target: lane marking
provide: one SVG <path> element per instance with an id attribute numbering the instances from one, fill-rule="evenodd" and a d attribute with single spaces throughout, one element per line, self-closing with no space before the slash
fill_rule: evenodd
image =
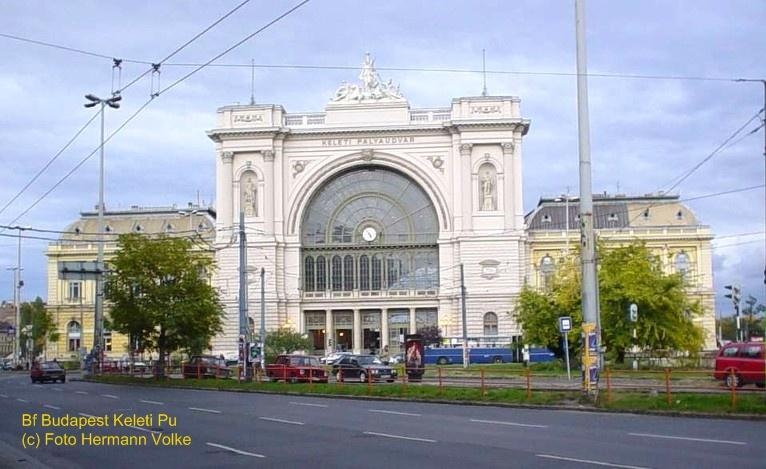
<path id="1" fill-rule="evenodd" d="M 159 430 L 154 430 L 136 426 L 130 425 L 125 425 L 125 426 L 136 430 L 143 431 L 149 433 L 161 433 L 161 431 Z"/>
<path id="2" fill-rule="evenodd" d="M 581 459 L 558 456 L 553 455 L 537 454 L 536 457 L 544 458 L 576 462 L 589 464 L 603 466 L 628 469 L 652 469 L 647 467 L 642 466 L 624 465 L 605 462 L 592 460 Z"/>
<path id="3" fill-rule="evenodd" d="M 4 398 L 8 398 L 9 396 L 5 394 L 0 394 L 0 397 Z"/>
<path id="4" fill-rule="evenodd" d="M 373 432 L 363 432 L 364 434 L 389 438 L 400 439 L 414 441 L 433 443 L 436 443 L 436 440 L 421 438 L 411 437 L 381 433 Z"/>
<path id="5" fill-rule="evenodd" d="M 30 401 L 20 398 L 15 399 L 20 402 L 27 403 Z"/>
<path id="6" fill-rule="evenodd" d="M 52 387 L 51 389 L 55 390 L 53 391 L 56 391 L 60 392 L 64 390 L 58 387 Z"/>
<path id="7" fill-rule="evenodd" d="M 75 391 L 75 394 L 87 395 L 88 393 L 89 392 L 81 391 Z"/>
<path id="8" fill-rule="evenodd" d="M 85 416 L 83 417 L 95 418 L 95 416 L 90 414 L 84 413 L 80 413 L 82 412 L 78 413 L 78 415 Z"/>
<path id="9" fill-rule="evenodd" d="M 43 407 L 56 410 L 60 410 L 60 407 L 54 406 L 55 405 L 44 404 Z"/>
<path id="10" fill-rule="evenodd" d="M 296 405 L 304 406 L 317 407 L 327 408 L 328 406 L 329 405 L 323 404 L 305 403 L 295 402 L 289 402 L 289 404 Z"/>
<path id="11" fill-rule="evenodd" d="M 746 442 L 727 440 L 722 440 L 688 437 L 676 436 L 664 435 L 641 433 L 629 433 L 629 435 L 634 436 L 654 438 L 669 439 L 692 441 L 711 443 L 729 444 L 736 445 L 746 445 Z"/>
<path id="12" fill-rule="evenodd" d="M 208 442 L 206 442 L 206 445 L 217 448 L 223 449 L 237 454 L 254 457 L 261 458 L 265 458 L 265 456 L 260 454 L 252 453 L 240 450 L 219 444 Z"/>
<path id="13" fill-rule="evenodd" d="M 33 387 L 37 388 L 41 388 L 43 387 L 42 384 L 33 384 Z"/>
<path id="14" fill-rule="evenodd" d="M 299 425 L 304 425 L 304 423 L 302 422 L 293 421 L 280 419 L 276 418 L 263 417 L 259 417 L 259 419 L 263 420 L 276 422 L 288 424 Z"/>
<path id="15" fill-rule="evenodd" d="M 188 407 L 189 410 L 218 414 L 221 414 L 221 411 L 217 410 L 201 408 L 193 407 Z"/>
<path id="16" fill-rule="evenodd" d="M 148 400 L 139 400 L 139 402 L 150 404 L 159 405 L 164 405 L 164 403 L 163 402 Z"/>
<path id="17" fill-rule="evenodd" d="M 480 423 L 493 424 L 511 426 L 527 427 L 540 428 L 548 428 L 548 425 L 529 424 L 501 421 L 486 420 L 476 419 L 470 419 L 471 422 Z"/>
<path id="18" fill-rule="evenodd" d="M 101 396 L 106 398 L 115 399 L 119 399 L 119 397 L 115 395 L 107 394 L 102 394 Z"/>
<path id="19" fill-rule="evenodd" d="M 379 413 L 398 415 L 420 417 L 421 415 L 422 414 L 404 412 L 394 411 L 384 410 L 372 409 L 368 409 L 368 412 Z"/>

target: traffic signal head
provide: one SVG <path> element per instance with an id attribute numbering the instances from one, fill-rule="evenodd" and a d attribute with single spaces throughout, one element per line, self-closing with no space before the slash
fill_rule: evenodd
<path id="1" fill-rule="evenodd" d="M 725 297 L 731 299 L 734 305 L 739 305 L 741 298 L 741 291 L 739 285 L 727 285 L 723 288 L 731 292 L 724 295 Z"/>

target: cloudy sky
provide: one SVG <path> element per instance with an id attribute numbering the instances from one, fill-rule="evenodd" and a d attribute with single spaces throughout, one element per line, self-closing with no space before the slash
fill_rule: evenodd
<path id="1" fill-rule="evenodd" d="M 447 107 L 453 97 L 480 95 L 482 88 L 482 49 L 486 50 L 487 86 L 489 94 L 520 96 L 523 115 L 533 123 L 524 145 L 524 206 L 530 211 L 541 197 L 578 192 L 574 0 L 481 1 L 398 1 L 376 2 L 312 0 L 269 27 L 270 23 L 301 1 L 252 0 L 168 60 L 162 60 L 237 6 L 242 0 L 4 1 L 0 21 L 0 225 L 19 225 L 60 232 L 83 211 L 93 209 L 98 199 L 98 156 L 87 158 L 98 146 L 98 118 L 63 150 L 98 109 L 84 109 L 84 94 L 109 95 L 113 88 L 124 87 L 121 109 L 106 111 L 107 135 L 132 118 L 106 145 L 106 208 L 214 202 L 214 146 L 204 133 L 213 127 L 217 107 L 251 100 L 251 61 L 255 61 L 255 102 L 281 104 L 289 112 L 322 111 L 341 81 L 355 81 L 365 52 L 372 52 L 381 77 L 398 83 L 413 108 Z M 586 0 L 593 191 L 637 195 L 672 189 L 718 237 L 712 251 L 719 308 L 727 315 L 731 307 L 722 297 L 724 284 L 741 283 L 744 294 L 764 299 L 764 137 L 757 114 L 764 104 L 763 85 L 734 79 L 766 79 L 766 2 L 757 0 L 624 0 Z M 22 250 L 26 298 L 46 295 L 44 251 L 53 233 L 24 231 Z M 11 299 L 17 248 L 16 230 L 0 232 L 0 298 Z M 205 63 L 263 28 L 264 29 L 205 68 L 184 65 Z M 121 77 L 112 73 L 113 58 L 123 59 Z M 161 61 L 160 76 L 141 75 Z M 148 104 L 152 91 L 161 93 Z"/>

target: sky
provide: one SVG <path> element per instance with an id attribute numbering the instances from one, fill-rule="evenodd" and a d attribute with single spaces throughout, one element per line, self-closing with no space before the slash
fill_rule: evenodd
<path id="1" fill-rule="evenodd" d="M 214 128 L 217 107 L 249 103 L 252 91 L 257 104 L 280 104 L 289 112 L 322 111 L 342 81 L 355 82 L 365 53 L 370 52 L 383 79 L 395 81 L 413 109 L 448 107 L 453 97 L 480 95 L 483 87 L 482 50 L 486 55 L 486 83 L 488 94 L 520 96 L 522 115 L 532 123 L 523 145 L 524 211 L 532 211 L 540 198 L 579 193 L 574 0 L 459 1 L 455 0 L 365 2 L 340 0 L 310 0 L 272 24 L 301 1 L 250 0 L 199 37 L 193 38 L 240 5 L 243 0 L 119 0 L 103 1 L 3 0 L 0 30 L 0 225 L 30 227 L 22 233 L 23 299 L 46 296 L 46 247 L 82 211 L 95 209 L 98 199 L 99 118 L 86 125 L 99 108 L 84 109 L 85 93 L 107 98 L 114 89 L 123 89 L 120 110 L 107 109 L 105 158 L 105 201 L 106 209 L 215 203 L 215 150 L 205 131 Z M 764 94 L 762 83 L 734 81 L 738 79 L 766 79 L 766 2 L 754 0 L 678 0 L 585 0 L 592 178 L 594 193 L 641 195 L 665 190 L 678 195 L 716 236 L 713 246 L 714 284 L 718 313 L 731 314 L 731 304 L 723 298 L 725 284 L 741 284 L 743 299 L 752 294 L 763 304 L 766 212 L 763 114 Z M 17 266 L 18 230 L 0 230 L 0 299 L 13 299 L 13 267 Z M 160 62 L 159 75 L 146 72 Z M 208 67 L 199 67 L 230 49 Z M 113 69 L 114 58 L 122 60 L 121 69 Z"/>

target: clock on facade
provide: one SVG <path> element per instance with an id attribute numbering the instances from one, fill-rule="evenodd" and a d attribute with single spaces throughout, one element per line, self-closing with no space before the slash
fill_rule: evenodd
<path id="1" fill-rule="evenodd" d="M 365 241 L 369 242 L 373 241 L 377 237 L 377 233 L 374 227 L 368 226 L 362 231 L 362 237 Z"/>

